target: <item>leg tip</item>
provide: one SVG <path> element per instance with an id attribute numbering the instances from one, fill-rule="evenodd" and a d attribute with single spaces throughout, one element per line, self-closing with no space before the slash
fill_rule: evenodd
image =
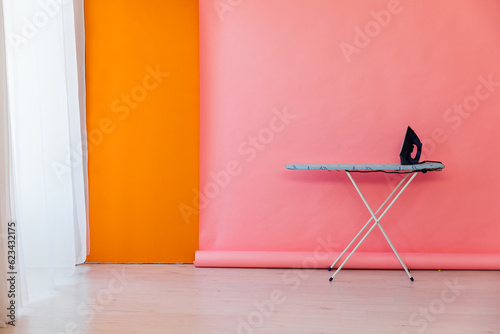
<path id="1" fill-rule="evenodd" d="M 410 279 L 413 283 L 414 279 L 413 276 L 412 278 L 411 276 Z"/>
<path id="2" fill-rule="evenodd" d="M 328 271 L 331 271 L 332 268 L 330 267 L 329 266 Z"/>
<path id="3" fill-rule="evenodd" d="M 329 279 L 330 283 L 333 279 L 331 276 Z"/>

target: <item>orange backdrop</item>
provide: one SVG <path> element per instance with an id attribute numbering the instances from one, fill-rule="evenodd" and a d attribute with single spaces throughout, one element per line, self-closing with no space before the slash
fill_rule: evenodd
<path id="1" fill-rule="evenodd" d="M 198 220 L 196 214 L 188 220 L 180 213 L 179 204 L 193 202 L 194 191 L 198 186 L 199 142 L 199 66 L 198 37 L 198 0 L 193 0 L 85 0 L 86 27 L 87 113 L 89 164 L 90 255 L 87 262 L 192 262 L 198 245 Z"/>

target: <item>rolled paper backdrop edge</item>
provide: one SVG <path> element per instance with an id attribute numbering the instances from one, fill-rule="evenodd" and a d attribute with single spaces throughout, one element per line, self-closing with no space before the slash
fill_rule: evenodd
<path id="1" fill-rule="evenodd" d="M 323 252 L 297 252 L 245 251 L 196 251 L 194 267 L 223 267 L 248 268 L 328 268 L 340 254 L 340 252 L 331 253 Z M 409 269 L 434 269 L 457 270 L 500 270 L 500 257 L 496 254 L 425 253 L 401 253 L 401 257 Z M 395 255 L 391 253 L 360 252 L 355 254 L 346 263 L 343 268 L 358 269 L 403 269 Z M 335 266 L 337 268 L 348 255 L 347 252 Z"/>

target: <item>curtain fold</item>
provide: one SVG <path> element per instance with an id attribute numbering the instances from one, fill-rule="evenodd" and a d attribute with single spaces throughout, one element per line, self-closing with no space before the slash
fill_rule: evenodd
<path id="1" fill-rule="evenodd" d="M 89 255 L 90 249 L 90 243 L 88 205 L 89 201 L 88 182 L 88 163 L 87 140 L 86 113 L 86 85 L 85 62 L 85 25 L 84 0 L 74 0 L 74 19 L 75 33 L 78 82 L 78 99 L 80 111 L 80 130 L 82 146 L 82 162 L 84 183 L 85 203 L 86 225 L 86 255 Z"/>
<path id="2" fill-rule="evenodd" d="M 25 267 L 19 278 L 21 299 L 26 301 L 28 296 L 52 287 L 61 278 L 73 274 L 75 264 L 83 263 L 88 253 L 87 188 L 84 61 L 83 6 L 81 1 L 52 1 L 2 0 L 4 15 L 4 33 L 6 57 L 0 65 L 6 69 L 1 78 L 7 85 L 8 98 L 8 122 L 2 117 L 5 138 L 5 128 L 10 127 L 11 133 L 7 146 L 11 153 L 13 169 L 12 180 L 12 194 L 6 198 L 16 198 L 16 223 L 19 235 L 18 248 Z M 2 213 L 2 227 L 6 222 Z M 5 253 L 5 245 L 2 239 L 2 248 Z M 2 302 L 6 301 L 2 293 Z"/>
<path id="3" fill-rule="evenodd" d="M 0 327 L 5 327 L 6 323 L 10 321 L 8 309 L 10 303 L 9 293 L 10 285 L 7 280 L 7 275 L 9 248 L 9 236 L 8 232 L 9 223 L 14 222 L 13 212 L 14 201 L 11 198 L 12 172 L 10 144 L 10 136 L 7 94 L 6 65 L 6 60 L 4 30 L 2 0 L 0 0 L 0 128 L 0 211 L 0 236 L 1 234 L 0 247 Z M 15 234 L 11 239 L 12 246 L 12 238 L 15 242 Z M 15 247 L 12 248 L 15 252 Z"/>

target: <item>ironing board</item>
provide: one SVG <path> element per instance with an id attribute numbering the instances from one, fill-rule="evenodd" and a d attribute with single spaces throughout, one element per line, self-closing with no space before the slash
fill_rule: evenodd
<path id="1" fill-rule="evenodd" d="M 425 173 L 431 171 L 440 171 L 445 167 L 444 164 L 436 162 L 424 162 L 424 163 L 409 165 L 403 165 L 394 163 L 378 164 L 303 164 L 285 165 L 286 168 L 292 170 L 317 170 L 340 171 L 345 171 L 371 215 L 371 217 L 328 269 L 330 271 L 337 263 L 368 226 L 373 219 L 374 222 L 347 257 L 335 271 L 329 280 L 331 282 L 335 276 L 342 268 L 371 232 L 376 226 L 380 229 L 411 281 L 414 281 L 407 267 L 399 255 L 380 223 L 380 221 L 390 208 L 419 172 Z M 389 172 L 406 174 L 403 178 L 378 209 L 374 212 L 367 202 L 353 178 L 351 172 Z M 379 216 L 377 215 L 390 200 L 390 202 Z"/>

